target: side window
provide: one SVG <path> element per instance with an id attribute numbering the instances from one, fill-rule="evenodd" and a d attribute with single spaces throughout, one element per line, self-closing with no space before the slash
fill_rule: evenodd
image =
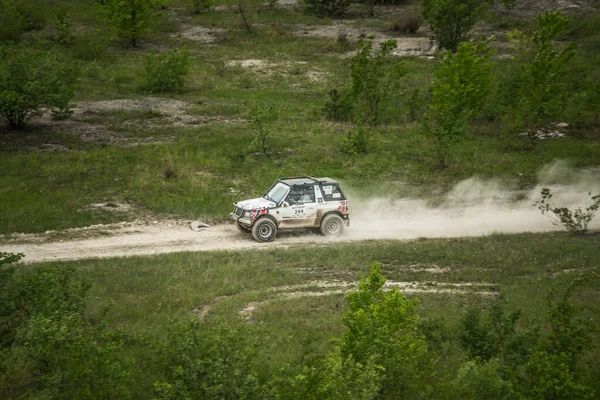
<path id="1" fill-rule="evenodd" d="M 294 186 L 289 193 L 286 201 L 291 205 L 295 204 L 314 203 L 315 201 L 315 193 L 313 185 L 301 185 L 297 186 Z"/>
<path id="2" fill-rule="evenodd" d="M 345 200 L 345 198 L 338 185 L 333 184 L 331 185 L 323 185 L 322 188 L 323 193 L 325 202 L 326 201 L 332 201 Z"/>

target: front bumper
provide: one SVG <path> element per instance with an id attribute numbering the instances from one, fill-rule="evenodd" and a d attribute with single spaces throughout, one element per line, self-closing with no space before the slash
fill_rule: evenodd
<path id="1" fill-rule="evenodd" d="M 249 217 L 244 217 L 242 212 L 242 216 L 241 216 L 234 212 L 230 213 L 230 218 L 235 221 L 243 225 L 250 226 L 251 226 L 252 222 Z"/>

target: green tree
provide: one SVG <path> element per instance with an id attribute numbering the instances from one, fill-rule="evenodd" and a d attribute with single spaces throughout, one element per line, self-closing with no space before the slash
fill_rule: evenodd
<path id="1" fill-rule="evenodd" d="M 543 126 L 559 114 L 564 105 L 564 100 L 570 95 L 563 78 L 569 72 L 568 63 L 576 54 L 575 44 L 571 43 L 558 47 L 552 42 L 566 33 L 569 20 L 559 10 L 554 11 L 546 11 L 537 15 L 533 22 L 533 32 L 531 36 L 518 31 L 513 32 L 510 37 L 519 52 L 516 58 L 517 68 L 517 74 L 511 79 L 517 79 L 517 92 L 512 94 L 514 99 L 512 110 L 507 117 L 507 124 L 512 132 L 526 129 L 533 138 L 537 129 Z"/>
<path id="2" fill-rule="evenodd" d="M 483 9 L 489 2 L 482 0 L 422 0 L 421 7 L 423 17 L 429 24 L 436 40 L 438 41 L 440 47 L 449 50 L 453 52 L 457 51 L 459 44 L 468 39 L 468 34 L 479 18 Z"/>
<path id="3" fill-rule="evenodd" d="M 489 91 L 491 83 L 489 57 L 493 52 L 488 41 L 472 41 L 460 43 L 456 53 L 447 51 L 442 54 L 440 63 L 435 72 L 434 80 L 431 86 L 432 100 L 424 117 L 423 122 L 424 130 L 434 141 L 440 167 L 445 168 L 447 164 L 447 158 L 451 145 L 461 139 L 466 132 L 470 120 L 482 107 Z"/>
<path id="4" fill-rule="evenodd" d="M 68 109 L 74 94 L 74 66 L 60 62 L 55 55 L 45 51 L 26 48 L 23 44 L 16 46 L 0 46 L 0 113 L 12 129 L 21 129 L 33 115 L 41 115 L 48 109 L 60 113 Z"/>
<path id="5" fill-rule="evenodd" d="M 273 141 L 277 134 L 271 128 L 271 124 L 279 119 L 279 113 L 273 106 L 264 107 L 260 105 L 255 105 L 252 109 L 250 114 L 251 126 L 255 135 L 253 142 L 252 142 L 250 147 L 261 152 L 265 155 L 269 155 L 273 148 Z"/>
<path id="6" fill-rule="evenodd" d="M 350 357 L 361 365 L 367 365 L 373 357 L 376 365 L 382 367 L 382 383 L 379 394 L 386 398 L 404 398 L 418 393 L 425 397 L 424 380 L 428 375 L 432 360 L 423 337 L 418 328 L 417 300 L 410 300 L 396 288 L 389 291 L 384 291 L 385 279 L 380 273 L 380 264 L 374 263 L 368 278 L 360 280 L 358 290 L 347 295 L 348 309 L 343 318 L 346 331 L 340 341 L 341 356 L 345 359 Z"/>
<path id="7" fill-rule="evenodd" d="M 86 316 L 86 293 L 90 287 L 89 283 L 78 278 L 73 267 L 44 266 L 18 279 L 15 299 L 21 312 L 20 318 L 12 320 L 17 333 L 11 345 L 0 354 L 0 398 L 58 398 L 69 399 L 128 398 L 128 363 L 121 357 L 122 341 L 121 334 L 107 329 L 104 320 L 108 307 L 96 316 Z M 96 321 L 93 325 L 88 319 Z"/>
<path id="8" fill-rule="evenodd" d="M 351 59 L 350 68 L 350 80 L 349 95 L 354 104 L 353 109 L 356 118 L 369 124 L 377 124 L 383 106 L 401 77 L 407 74 L 404 66 L 392 57 L 392 52 L 397 46 L 396 40 L 389 40 L 382 42 L 379 51 L 373 51 L 373 41 L 360 39 L 357 54 Z"/>
<path id="9" fill-rule="evenodd" d="M 137 47 L 138 41 L 144 34 L 151 29 L 151 25 L 158 12 L 158 6 L 164 4 L 166 0 L 110 0 L 102 6 L 104 17 L 116 30 L 119 37 L 130 41 L 133 47 Z"/>

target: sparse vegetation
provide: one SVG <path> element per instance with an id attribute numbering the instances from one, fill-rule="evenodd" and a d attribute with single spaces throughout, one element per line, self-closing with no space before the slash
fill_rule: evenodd
<path id="1" fill-rule="evenodd" d="M 158 11 L 158 7 L 164 3 L 164 0 L 111 0 L 101 4 L 101 10 L 106 20 L 116 31 L 119 37 L 129 41 L 133 47 L 137 47 L 139 41 L 146 32 L 150 31 L 153 20 L 156 16 Z"/>
<path id="2" fill-rule="evenodd" d="M 578 207 L 572 210 L 567 207 L 559 207 L 553 204 L 552 199 L 553 195 L 548 187 L 541 190 L 541 198 L 534 204 L 543 214 L 547 214 L 551 219 L 553 224 L 562 228 L 574 234 L 583 234 L 587 232 L 587 228 L 594 216 L 596 212 L 600 207 L 600 194 L 593 196 L 590 191 L 589 206 L 584 209 Z"/>
<path id="3" fill-rule="evenodd" d="M 189 54 L 186 50 L 176 49 L 175 50 L 156 53 L 147 53 L 144 58 L 144 71 L 141 82 L 139 86 L 141 91 L 148 93 L 155 93 L 182 92 L 184 88 L 186 76 L 189 70 Z"/>
<path id="4" fill-rule="evenodd" d="M 57 118 L 67 117 L 70 112 L 70 103 L 74 95 L 73 88 L 74 68 L 59 61 L 56 55 L 45 51 L 30 49 L 22 45 L 14 46 L 0 46 L 0 113 L 11 129 L 22 129 L 30 118 L 35 115 L 39 115 L 50 109 Z"/>

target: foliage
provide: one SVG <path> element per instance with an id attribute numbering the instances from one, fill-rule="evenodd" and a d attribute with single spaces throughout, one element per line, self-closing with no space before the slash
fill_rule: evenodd
<path id="1" fill-rule="evenodd" d="M 334 17 L 342 15 L 346 10 L 350 4 L 350 0 L 304 0 L 304 7 L 305 11 L 311 14 L 321 16 Z"/>
<path id="2" fill-rule="evenodd" d="M 109 24 L 115 28 L 119 37 L 129 41 L 133 47 L 137 47 L 138 42 L 143 36 L 147 32 L 151 29 L 151 25 L 158 12 L 157 7 L 164 4 L 164 0 L 111 0 L 101 6 L 104 17 Z"/>
<path id="3" fill-rule="evenodd" d="M 348 131 L 343 139 L 342 146 L 345 152 L 351 155 L 362 154 L 366 154 L 368 150 L 369 143 L 371 140 L 372 132 L 370 127 L 364 124 L 358 123 L 354 128 Z"/>
<path id="4" fill-rule="evenodd" d="M 273 397 L 272 389 L 269 385 L 262 383 L 256 372 L 256 345 L 252 341 L 256 338 L 248 334 L 247 330 L 240 326 L 235 329 L 220 328 L 211 332 L 201 325 L 197 319 L 189 322 L 183 329 L 175 327 L 176 336 L 173 344 L 177 357 L 172 368 L 172 378 L 166 382 L 156 382 L 154 386 L 159 399 L 253 399 L 260 398 L 267 399 Z"/>
<path id="5" fill-rule="evenodd" d="M 546 11 L 537 15 L 533 22 L 533 32 L 531 36 L 518 31 L 513 32 L 510 36 L 512 42 L 518 50 L 516 76 L 512 77 L 517 81 L 517 89 L 513 96 L 514 100 L 512 109 L 507 118 L 507 124 L 512 132 L 526 129 L 532 139 L 536 133 L 537 129 L 547 124 L 550 120 L 558 115 L 564 106 L 564 101 L 570 94 L 566 89 L 563 78 L 569 72 L 568 63 L 576 55 L 575 44 L 571 43 L 558 49 L 552 42 L 565 34 L 569 19 L 558 11 Z"/>
<path id="6" fill-rule="evenodd" d="M 486 312 L 482 312 L 478 307 L 469 308 L 460 321 L 458 326 L 457 335 L 460 344 L 471 359 L 486 362 L 495 360 L 501 377 L 504 377 L 506 372 L 513 371 L 524 362 L 531 348 L 537 340 L 537 331 L 521 332 L 517 330 L 517 324 L 521 315 L 520 309 L 509 314 L 505 312 L 506 300 L 502 295 L 494 301 Z"/>
<path id="7" fill-rule="evenodd" d="M 596 397 L 593 389 L 582 382 L 579 362 L 583 352 L 591 348 L 590 331 L 591 321 L 577 320 L 578 311 L 569 300 L 575 288 L 590 277 L 595 276 L 594 270 L 569 284 L 562 294 L 556 295 L 556 287 L 551 291 L 548 297 L 548 318 L 550 323 L 551 331 L 544 339 L 539 341 L 525 365 L 525 374 L 521 382 L 521 392 L 524 398 L 538 399 L 565 398 L 592 399 Z"/>
<path id="8" fill-rule="evenodd" d="M 141 82 L 139 86 L 140 90 L 147 93 L 157 93 L 182 92 L 185 84 L 185 79 L 189 70 L 189 53 L 187 50 L 175 49 L 176 50 L 156 53 L 146 53 L 144 59 L 144 69 Z"/>
<path id="9" fill-rule="evenodd" d="M 421 26 L 423 22 L 422 16 L 419 11 L 413 8 L 410 8 L 403 11 L 399 16 L 392 20 L 392 30 L 407 34 L 412 34 L 416 33 Z"/>
<path id="10" fill-rule="evenodd" d="M 331 400 L 359 399 L 363 400 L 376 399 L 381 386 L 382 368 L 376 365 L 374 357 L 370 358 L 365 365 L 355 362 L 351 355 L 344 359 L 340 350 L 337 346 L 323 361 L 316 366 L 305 366 L 301 373 L 290 379 L 290 388 L 285 392 L 291 400 L 299 398 L 310 400 L 326 399 Z"/>
<path id="11" fill-rule="evenodd" d="M 59 61 L 55 55 L 45 51 L 29 49 L 22 45 L 16 46 L 0 46 L 0 113 L 12 129 L 21 129 L 33 115 L 42 115 L 47 109 L 59 111 L 67 109 L 74 94 L 73 89 L 74 67 Z"/>
<path id="12" fill-rule="evenodd" d="M 468 400 L 500 400 L 508 398 L 512 398 L 514 394 L 511 382 L 503 379 L 499 373 L 501 369 L 498 364 L 498 360 L 495 359 L 484 362 L 480 362 L 476 360 L 470 360 L 463 364 L 459 370 L 456 378 L 452 383 L 454 391 L 453 395 L 457 398 Z"/>
<path id="13" fill-rule="evenodd" d="M 209 11 L 212 7 L 213 8 L 214 4 L 213 0 L 191 0 L 193 12 L 195 14 L 199 14 L 203 12 Z"/>
<path id="14" fill-rule="evenodd" d="M 128 398 L 128 365 L 121 356 L 122 340 L 119 333 L 107 330 L 103 320 L 108 307 L 99 316 L 99 321 L 92 325 L 85 318 L 86 293 L 90 287 L 88 283 L 77 278 L 73 267 L 45 266 L 37 269 L 29 275 L 19 279 L 13 278 L 18 288 L 15 296 L 20 314 L 13 317 L 12 321 L 16 335 L 3 354 L 0 366 L 0 387 L 6 396 L 13 398 L 26 395 L 41 398 L 87 399 L 98 398 Z"/>
<path id="15" fill-rule="evenodd" d="M 352 57 L 350 64 L 350 80 L 349 95 L 353 102 L 355 117 L 370 124 L 377 124 L 383 106 L 400 78 L 405 75 L 406 71 L 402 64 L 393 59 L 392 52 L 397 46 L 396 40 L 387 40 L 381 43 L 380 51 L 373 51 L 373 41 L 360 39 L 359 48 L 356 55 Z"/>
<path id="16" fill-rule="evenodd" d="M 470 118 L 478 112 L 482 107 L 490 89 L 490 73 L 489 57 L 493 52 L 488 41 L 464 42 L 459 45 L 456 54 L 449 51 L 442 53 L 440 63 L 435 72 L 434 81 L 431 86 L 432 101 L 423 120 L 423 125 L 427 134 L 431 136 L 435 143 L 439 164 L 442 168 L 447 166 L 447 156 L 451 144 L 459 140 L 466 132 Z"/>
<path id="17" fill-rule="evenodd" d="M 589 223 L 593 218 L 600 205 L 600 194 L 593 196 L 589 193 L 591 204 L 583 210 L 580 206 L 574 210 L 564 207 L 558 207 L 552 204 L 551 200 L 553 196 L 549 188 L 543 188 L 541 191 L 541 198 L 534 203 L 541 212 L 548 215 L 555 226 L 558 226 L 574 234 L 583 234 L 587 232 L 587 228 Z"/>
<path id="18" fill-rule="evenodd" d="M 329 98 L 323 107 L 322 111 L 326 118 L 333 121 L 347 121 L 351 118 L 352 112 L 352 100 L 349 95 L 348 91 L 340 90 L 333 88 L 328 93 Z"/>
<path id="19" fill-rule="evenodd" d="M 259 151 L 268 156 L 273 150 L 274 140 L 277 136 L 277 133 L 271 129 L 271 124 L 279 119 L 279 111 L 272 106 L 265 107 L 257 104 L 252 109 L 250 115 L 252 129 L 254 132 L 254 139 L 251 144 L 251 148 Z"/>
<path id="20" fill-rule="evenodd" d="M 432 360 L 424 340 L 418 329 L 417 300 L 410 300 L 397 289 L 384 292 L 385 279 L 380 273 L 380 264 L 373 263 L 369 277 L 359 281 L 358 290 L 347 295 L 348 309 L 343 318 L 346 331 L 340 341 L 341 357 L 352 357 L 357 362 L 365 366 L 373 356 L 375 363 L 383 369 L 381 393 L 384 397 L 404 398 L 419 392 L 424 395 L 423 379 L 427 376 Z"/>
<path id="21" fill-rule="evenodd" d="M 72 22 L 72 17 L 68 10 L 64 7 L 62 7 L 57 11 L 54 23 L 55 28 L 56 32 L 53 38 L 58 43 L 65 45 L 70 45 L 74 43 L 75 38 L 73 32 Z"/>
<path id="22" fill-rule="evenodd" d="M 18 292 L 18 288 L 16 276 L 16 271 L 14 264 L 25 256 L 22 254 L 17 254 L 0 252 L 0 351 L 12 345 L 16 331 L 15 326 L 18 325 L 21 313 L 17 298 Z"/>
<path id="23" fill-rule="evenodd" d="M 477 21 L 488 2 L 481 0 L 423 0 L 421 4 L 422 15 L 429 24 L 433 33 L 435 39 L 441 48 L 456 52 L 460 43 L 468 39 L 468 34 Z"/>

